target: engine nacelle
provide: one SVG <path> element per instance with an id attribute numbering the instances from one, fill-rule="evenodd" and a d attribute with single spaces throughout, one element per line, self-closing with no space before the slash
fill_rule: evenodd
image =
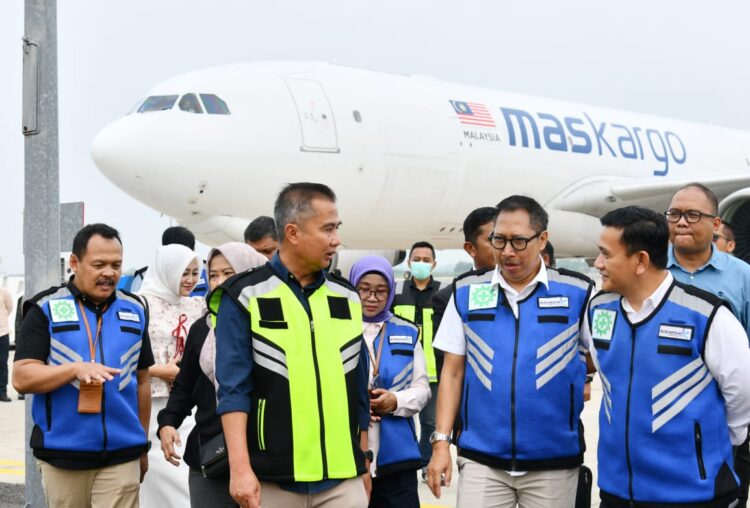
<path id="1" fill-rule="evenodd" d="M 750 263 L 750 188 L 744 188 L 731 194 L 721 201 L 719 208 L 720 215 L 723 219 L 731 224 L 735 237 L 736 247 L 733 253 L 736 257 Z"/>

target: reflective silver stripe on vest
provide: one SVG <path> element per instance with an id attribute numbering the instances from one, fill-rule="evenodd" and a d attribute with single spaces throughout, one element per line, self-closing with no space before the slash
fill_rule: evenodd
<path id="1" fill-rule="evenodd" d="M 652 388 L 652 399 L 655 399 L 668 388 L 700 367 L 703 363 L 702 359 L 698 357 L 688 364 L 678 370 L 669 376 Z"/>
<path id="2" fill-rule="evenodd" d="M 563 370 L 564 370 L 567 365 L 578 356 L 577 348 L 572 346 L 567 354 L 566 354 L 552 367 L 544 374 L 536 379 L 536 388 L 539 389 Z M 573 344 L 576 344 L 572 341 Z"/>
<path id="3" fill-rule="evenodd" d="M 462 278 L 460 280 L 456 280 L 455 285 L 455 289 L 457 290 L 462 287 L 468 286 L 468 285 L 480 283 L 491 282 L 494 270 L 490 270 L 485 273 L 477 275 L 473 275 Z"/>
<path id="4" fill-rule="evenodd" d="M 41 307 L 50 300 L 55 299 L 59 299 L 72 296 L 72 294 L 67 287 L 63 286 L 54 293 L 46 295 L 35 302 L 39 307 Z"/>
<path id="5" fill-rule="evenodd" d="M 576 332 L 565 341 L 562 347 L 560 347 L 542 360 L 537 362 L 535 370 L 535 374 L 539 374 L 545 370 L 561 358 L 565 356 L 570 352 L 571 348 L 575 348 L 577 353 L 577 348 L 574 347 L 577 345 L 578 334 Z"/>
<path id="6" fill-rule="evenodd" d="M 253 359 L 256 364 L 265 368 L 282 376 L 287 379 L 289 379 L 289 376 L 287 367 L 276 362 L 264 356 L 253 350 Z"/>
<path id="7" fill-rule="evenodd" d="M 132 355 L 139 356 L 141 348 L 141 343 L 142 342 L 138 341 L 125 353 L 120 357 L 120 365 L 124 365 L 128 363 L 132 360 L 131 356 Z"/>
<path id="8" fill-rule="evenodd" d="M 542 346 L 537 349 L 537 359 L 541 358 L 564 342 L 565 342 L 571 338 L 571 334 L 577 336 L 579 326 L 579 322 L 577 320 L 576 322 Z"/>
<path id="9" fill-rule="evenodd" d="M 481 370 L 477 364 L 472 354 L 467 350 L 467 361 L 468 365 L 472 367 L 478 379 L 487 390 L 491 391 L 491 381 Z"/>
<path id="10" fill-rule="evenodd" d="M 705 376 L 701 382 L 693 387 L 686 393 L 669 409 L 665 411 L 658 417 L 653 420 L 652 425 L 652 432 L 655 432 L 677 415 L 705 389 L 710 384 L 713 379 L 707 370 Z"/>
<path id="11" fill-rule="evenodd" d="M 271 292 L 283 284 L 282 280 L 275 276 L 273 276 L 268 279 L 260 283 L 254 285 L 248 286 L 243 289 L 238 297 L 238 300 L 245 309 L 249 309 L 249 303 L 252 298 L 259 297 Z"/>
<path id="12" fill-rule="evenodd" d="M 588 290 L 591 285 L 589 282 L 581 278 L 565 274 L 562 274 L 552 267 L 552 269 L 548 268 L 547 270 L 548 280 L 562 283 L 577 287 L 584 290 Z"/>
<path id="13" fill-rule="evenodd" d="M 252 342 L 253 349 L 256 350 L 265 355 L 273 358 L 279 361 L 282 365 L 287 366 L 286 355 L 282 352 L 256 339 L 253 339 Z"/>
<path id="14" fill-rule="evenodd" d="M 668 392 L 656 402 L 652 404 L 652 414 L 655 415 L 664 409 L 685 392 L 701 380 L 709 370 L 703 364 L 694 374 L 676 386 Z"/>
<path id="15" fill-rule="evenodd" d="M 254 362 L 263 367 L 279 374 L 289 380 L 286 356 L 284 353 L 254 338 L 252 339 L 253 357 Z"/>
<path id="16" fill-rule="evenodd" d="M 80 355 L 58 340 L 51 337 L 50 340 L 50 347 L 51 345 L 50 353 L 54 349 L 61 353 L 70 359 L 64 363 L 76 362 L 80 362 L 84 361 L 81 355 Z"/>
<path id="17" fill-rule="evenodd" d="M 414 364 L 410 363 L 395 377 L 391 389 L 393 391 L 399 391 L 405 388 L 410 384 L 412 379 L 413 365 Z"/>
<path id="18" fill-rule="evenodd" d="M 136 305 L 141 309 L 144 309 L 144 304 L 137 298 L 126 294 L 120 290 L 116 290 L 116 296 L 118 299 L 132 303 Z"/>
<path id="19" fill-rule="evenodd" d="M 702 298 L 690 294 L 680 287 L 674 286 L 669 296 L 669 299 L 677 304 L 698 312 L 706 317 L 710 316 L 714 309 L 714 306 L 709 302 Z"/>
<path id="20" fill-rule="evenodd" d="M 341 355 L 343 364 L 344 374 L 346 374 L 358 366 L 361 350 L 362 344 L 362 340 L 360 340 L 347 347 L 341 351 Z"/>
<path id="21" fill-rule="evenodd" d="M 490 359 L 494 359 L 494 352 L 486 342 L 480 338 L 478 334 L 467 325 L 469 324 L 463 323 L 463 327 L 467 338 L 467 343 L 470 342 L 471 343 L 485 354 Z"/>
<path id="22" fill-rule="evenodd" d="M 488 374 L 492 374 L 493 367 L 491 363 L 481 355 L 476 347 L 469 340 L 467 343 L 467 353 L 471 353 L 476 360 Z"/>

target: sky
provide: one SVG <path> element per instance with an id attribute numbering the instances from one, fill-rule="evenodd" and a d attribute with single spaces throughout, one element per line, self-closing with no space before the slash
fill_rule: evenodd
<path id="1" fill-rule="evenodd" d="M 243 0 L 117 0 L 66 0 L 58 2 L 58 47 L 60 143 L 60 201 L 84 201 L 87 222 L 106 222 L 120 229 L 125 246 L 125 267 L 149 265 L 163 229 L 172 221 L 125 195 L 100 174 L 90 158 L 90 142 L 103 127 L 126 113 L 156 82 L 180 73 L 223 64 L 264 60 L 321 60 L 398 73 L 431 75 L 443 80 L 750 130 L 750 33 L 745 25 L 750 16 L 750 3 L 738 1 L 715 3 L 670 0 L 617 2 L 544 0 L 522 2 L 501 0 L 458 2 L 431 0 L 356 2 L 348 0 L 250 2 Z M 0 4 L 0 273 L 23 273 L 22 232 L 24 156 L 21 129 L 23 1 L 9 0 Z M 455 252 L 446 258 L 461 259 Z"/>

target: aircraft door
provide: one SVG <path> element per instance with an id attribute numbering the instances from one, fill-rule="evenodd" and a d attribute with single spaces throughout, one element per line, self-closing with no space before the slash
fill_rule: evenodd
<path id="1" fill-rule="evenodd" d="M 326 152 L 339 152 L 335 122 L 331 107 L 321 83 L 315 80 L 309 79 L 287 78 L 285 82 L 295 103 L 300 124 L 302 140 L 301 151 Z"/>

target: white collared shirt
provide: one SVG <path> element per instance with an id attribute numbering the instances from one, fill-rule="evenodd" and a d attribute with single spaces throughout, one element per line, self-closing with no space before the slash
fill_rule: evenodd
<path id="1" fill-rule="evenodd" d="M 466 340 L 463 327 L 463 322 L 456 308 L 453 295 L 451 296 L 433 343 L 433 347 L 446 352 L 462 356 L 466 356 Z M 512 287 L 503 277 L 499 266 L 496 266 L 492 276 L 491 286 L 499 285 L 502 290 L 515 317 L 518 318 L 518 302 L 529 296 L 536 288 L 538 283 L 548 287 L 548 276 L 546 267 L 540 256 L 541 263 L 539 271 L 524 289 L 519 292 Z"/>
<path id="2" fill-rule="evenodd" d="M 716 313 L 710 324 L 705 345 L 704 360 L 708 370 L 717 383 L 725 401 L 727 421 L 733 446 L 740 445 L 745 439 L 750 417 L 750 350 L 744 328 L 728 308 L 722 306 Z M 673 277 L 668 271 L 665 279 L 649 297 L 644 300 L 640 310 L 636 311 L 626 299 L 622 297 L 622 306 L 631 324 L 637 324 L 652 314 L 666 296 L 673 282 Z M 587 311 L 581 333 L 582 342 L 589 347 L 592 357 L 596 363 L 596 348 L 591 347 L 591 337 Z"/>

